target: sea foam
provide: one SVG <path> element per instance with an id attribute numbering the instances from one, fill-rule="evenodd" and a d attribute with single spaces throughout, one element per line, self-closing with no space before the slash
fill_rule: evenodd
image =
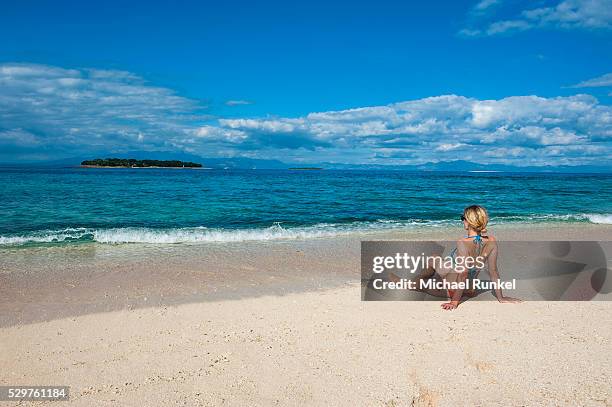
<path id="1" fill-rule="evenodd" d="M 598 224 L 612 224 L 612 214 L 587 214 L 586 216 L 590 222 Z"/>
<path id="2" fill-rule="evenodd" d="M 17 235 L 0 236 L 0 246 L 17 246 L 31 244 L 50 244 L 92 242 L 108 244 L 133 243 L 166 244 L 220 242 L 229 242 L 306 239 L 337 236 L 358 233 L 368 233 L 381 231 L 405 230 L 420 227 L 428 228 L 458 226 L 457 221 L 453 219 L 427 221 L 423 220 L 395 220 L 381 219 L 376 221 L 343 223 L 323 223 L 307 226 L 284 227 L 279 223 L 268 227 L 244 229 L 232 229 L 197 227 L 183 228 L 165 228 L 161 229 L 142 227 L 94 228 L 67 228 L 59 230 L 38 231 Z M 501 217 L 493 218 L 491 225 L 501 224 L 577 222 L 581 223 L 612 224 L 612 214 L 533 214 Z"/>
<path id="3" fill-rule="evenodd" d="M 386 222 L 359 222 L 351 224 L 320 224 L 309 226 L 285 228 L 278 224 L 264 228 L 240 229 L 220 229 L 200 227 L 188 228 L 171 228 L 161 229 L 133 227 L 100 229 L 77 228 L 54 231 L 43 231 L 15 236 L 0 236 L 0 245 L 16 245 L 44 243 L 84 242 L 91 241 L 110 244 L 128 243 L 174 244 L 183 243 L 260 241 L 286 239 L 290 240 L 337 236 L 357 232 L 396 229 L 407 227 L 412 223 L 384 221 Z"/>

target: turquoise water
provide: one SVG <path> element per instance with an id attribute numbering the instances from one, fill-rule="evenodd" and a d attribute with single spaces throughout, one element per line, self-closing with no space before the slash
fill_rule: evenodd
<path id="1" fill-rule="evenodd" d="M 612 175 L 472 173 L 442 173 L 379 171 L 239 171 L 148 169 L 5 169 L 0 169 L 0 245 L 49 244 L 69 244 L 81 242 L 121 243 L 130 242 L 169 243 L 315 237 L 355 231 L 444 226 L 457 223 L 463 207 L 477 203 L 488 207 L 493 223 L 524 222 L 575 222 L 612 223 Z"/>

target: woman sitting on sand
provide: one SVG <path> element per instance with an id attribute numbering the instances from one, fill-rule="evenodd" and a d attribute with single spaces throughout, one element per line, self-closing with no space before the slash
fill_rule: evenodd
<path id="1" fill-rule="evenodd" d="M 495 237 L 486 235 L 486 227 L 489 219 L 486 209 L 480 206 L 474 205 L 465 208 L 461 219 L 467 232 L 466 236 L 457 241 L 457 248 L 452 251 L 451 256 L 455 261 L 455 266 L 440 265 L 429 268 L 419 276 L 419 280 L 429 279 L 436 273 L 449 282 L 463 282 L 476 279 L 481 271 L 478 267 L 469 268 L 463 267 L 461 271 L 456 265 L 460 264 L 459 259 L 475 259 L 480 258 L 479 262 L 487 267 L 492 281 L 499 281 L 497 266 L 498 245 Z M 474 288 L 468 289 L 446 289 L 446 295 L 450 301 L 441 305 L 444 310 L 451 310 L 457 308 L 463 296 L 472 297 L 476 294 Z M 512 302 L 520 302 L 520 300 L 510 297 L 503 296 L 501 288 L 495 288 L 495 294 L 499 302 L 505 303 Z"/>

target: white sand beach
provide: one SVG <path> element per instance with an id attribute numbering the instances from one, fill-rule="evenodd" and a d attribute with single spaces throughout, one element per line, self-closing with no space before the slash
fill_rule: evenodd
<path id="1" fill-rule="evenodd" d="M 521 405 L 606 406 L 612 404 L 612 354 L 612 303 L 605 301 L 575 302 L 525 302 L 518 304 L 500 304 L 494 301 L 467 301 L 454 311 L 442 311 L 437 301 L 415 302 L 364 302 L 360 300 L 359 268 L 359 240 L 365 236 L 201 246 L 86 245 L 75 248 L 4 249 L 0 258 L 1 274 L 0 385 L 70 385 L 72 398 L 64 405 L 167 405 L 378 405 L 382 406 Z M 611 225 L 579 225 L 496 228 L 498 238 L 510 240 L 607 240 L 612 234 Z M 458 230 L 430 230 L 373 236 L 382 239 L 448 239 L 458 234 Z"/>

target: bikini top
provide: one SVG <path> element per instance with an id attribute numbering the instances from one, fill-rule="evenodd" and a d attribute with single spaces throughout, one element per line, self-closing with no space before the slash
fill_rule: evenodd
<path id="1" fill-rule="evenodd" d="M 481 235 L 469 236 L 471 235 L 466 235 L 465 238 L 473 238 L 473 242 L 478 245 L 477 250 L 476 257 L 479 257 L 481 253 L 484 243 L 483 239 Z M 475 276 L 479 270 L 477 268 L 473 268 L 468 270 L 468 274 L 469 278 L 471 278 L 475 277 Z M 454 261 L 456 255 L 457 249 L 458 248 L 454 248 L 451 252 L 450 256 L 452 257 L 453 261 Z"/>

